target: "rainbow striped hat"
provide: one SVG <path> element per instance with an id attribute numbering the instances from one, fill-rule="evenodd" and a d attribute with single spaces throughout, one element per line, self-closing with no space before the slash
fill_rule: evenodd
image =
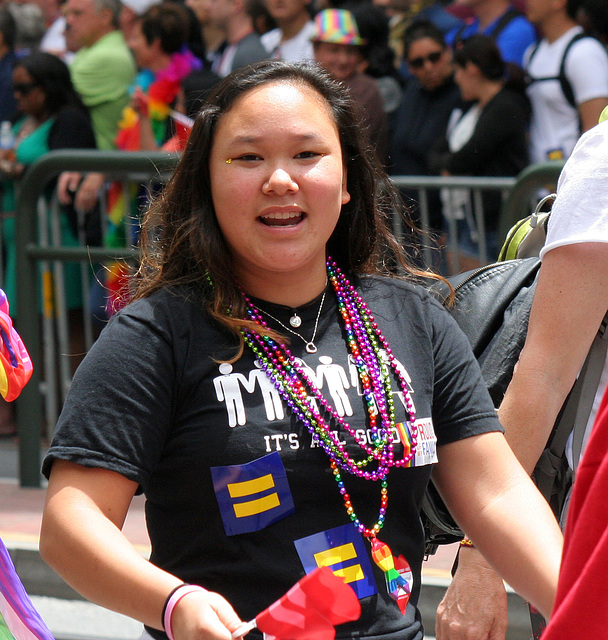
<path id="1" fill-rule="evenodd" d="M 367 43 L 360 35 L 354 16 L 350 11 L 342 9 L 326 9 L 319 12 L 315 17 L 315 30 L 310 38 L 314 42 L 323 42 L 336 44 L 353 45 L 362 45 Z"/>

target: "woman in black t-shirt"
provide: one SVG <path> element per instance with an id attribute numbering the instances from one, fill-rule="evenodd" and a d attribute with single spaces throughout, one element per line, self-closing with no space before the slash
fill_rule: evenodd
<path id="1" fill-rule="evenodd" d="M 251 619 L 317 566 L 329 566 L 351 586 L 361 603 L 361 618 L 338 628 L 338 638 L 421 640 L 423 631 L 417 605 L 424 539 L 418 510 L 431 475 L 458 521 L 510 584 L 548 615 L 554 600 L 562 537 L 549 509 L 508 448 L 469 346 L 451 318 L 420 286 L 390 276 L 400 252 L 389 231 L 389 219 L 398 202 L 376 157 L 366 151 L 349 94 L 315 66 L 272 61 L 239 71 L 222 81 L 202 108 L 177 171 L 146 217 L 143 233 L 143 256 L 134 299 L 110 321 L 76 375 L 43 468 L 50 481 L 40 541 L 42 556 L 87 598 L 145 622 L 147 637 L 226 640 L 243 635 L 241 620 Z M 152 555 L 149 561 L 141 557 L 120 532 L 130 501 L 138 490 L 145 491 Z M 402 263 L 411 280 L 422 274 Z"/>

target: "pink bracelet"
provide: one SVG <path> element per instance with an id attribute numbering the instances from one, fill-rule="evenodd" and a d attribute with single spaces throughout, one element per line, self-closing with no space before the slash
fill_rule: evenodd
<path id="1" fill-rule="evenodd" d="M 198 585 L 184 584 L 179 586 L 170 593 L 165 604 L 163 612 L 163 622 L 164 628 L 169 640 L 174 640 L 171 624 L 172 613 L 175 607 L 183 597 L 194 592 L 207 592 L 207 590 Z"/>

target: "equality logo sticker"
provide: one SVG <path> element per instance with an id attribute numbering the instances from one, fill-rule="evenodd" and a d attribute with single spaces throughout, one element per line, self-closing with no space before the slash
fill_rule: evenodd
<path id="1" fill-rule="evenodd" d="M 361 535 L 352 523 L 344 525 L 293 541 L 305 571 L 308 574 L 318 567 L 323 566 L 329 567 L 335 575 L 341 577 L 352 587 L 359 598 L 364 598 L 378 593 L 367 548 Z"/>
<path id="2" fill-rule="evenodd" d="M 283 463 L 278 452 L 274 452 L 244 465 L 233 465 L 211 468 L 212 479 L 226 534 L 230 536 L 258 531 L 295 512 L 294 504 Z"/>

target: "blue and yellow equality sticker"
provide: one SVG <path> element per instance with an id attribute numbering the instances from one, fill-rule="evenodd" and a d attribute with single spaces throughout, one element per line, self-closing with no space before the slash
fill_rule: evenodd
<path id="1" fill-rule="evenodd" d="M 377 591 L 370 558 L 363 537 L 352 523 L 351 523 L 293 541 L 305 571 L 307 575 L 319 566 L 327 566 L 353 588 L 359 599 L 374 595 Z"/>
<path id="2" fill-rule="evenodd" d="M 295 512 L 293 500 L 283 463 L 278 452 L 274 452 L 244 465 L 233 465 L 211 468 L 212 479 L 226 534 L 230 536 L 258 531 Z"/>

